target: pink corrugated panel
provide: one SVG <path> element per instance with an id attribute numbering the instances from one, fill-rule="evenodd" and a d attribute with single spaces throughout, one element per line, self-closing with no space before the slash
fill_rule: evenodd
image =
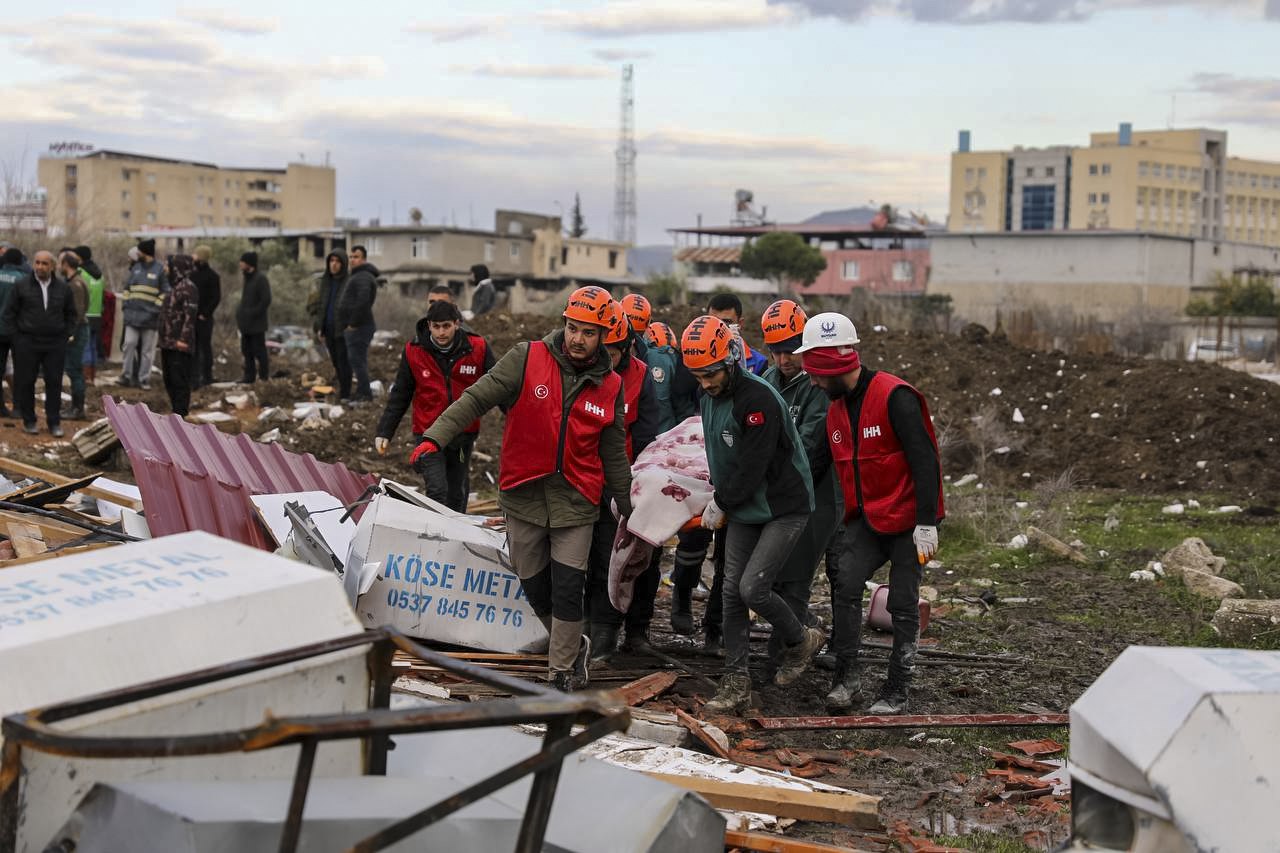
<path id="1" fill-rule="evenodd" d="M 142 498 L 149 527 L 155 537 L 199 529 L 266 550 L 273 547 L 249 499 L 251 495 L 324 490 L 345 503 L 354 502 L 377 477 L 353 472 L 343 464 L 319 462 L 312 454 L 294 454 L 274 444 L 262 444 L 245 435 L 226 435 L 210 425 L 194 425 L 175 415 L 158 415 L 142 404 L 128 404 L 103 396 L 105 414 L 128 455 Z"/>

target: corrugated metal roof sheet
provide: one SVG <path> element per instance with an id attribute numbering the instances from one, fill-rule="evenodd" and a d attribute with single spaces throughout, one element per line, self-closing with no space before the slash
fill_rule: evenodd
<path id="1" fill-rule="evenodd" d="M 190 424 L 176 415 L 158 415 L 142 404 L 125 404 L 103 396 L 105 413 L 128 455 L 142 497 L 149 528 L 155 537 L 197 529 L 267 550 L 273 547 L 248 498 L 252 495 L 320 490 L 334 495 L 345 504 L 355 501 L 377 477 L 355 473 L 340 463 L 321 463 L 311 454 L 294 454 L 274 444 L 262 444 L 243 434 L 234 436 L 221 433 L 214 426 Z"/>
<path id="2" fill-rule="evenodd" d="M 673 257 L 677 261 L 691 263 L 739 263 L 741 255 L 741 247 L 736 245 L 731 247 L 686 247 L 678 249 Z"/>

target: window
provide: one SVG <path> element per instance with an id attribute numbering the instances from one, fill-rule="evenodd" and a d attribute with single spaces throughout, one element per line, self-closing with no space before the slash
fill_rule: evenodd
<path id="1" fill-rule="evenodd" d="M 146 215 L 147 220 L 150 224 L 156 222 L 156 214 L 153 212 L 148 212 Z"/>
<path id="2" fill-rule="evenodd" d="M 520 259 L 520 252 L 521 248 L 520 243 L 514 241 L 510 243 L 509 249 L 510 259 Z"/>
<path id="3" fill-rule="evenodd" d="M 131 195 L 130 191 L 124 189 L 121 193 L 121 200 L 123 203 L 127 203 L 130 201 Z"/>
<path id="4" fill-rule="evenodd" d="M 1090 176 L 1094 176 L 1098 175 L 1098 164 L 1090 164 L 1088 169 L 1088 173 Z"/>
<path id="5" fill-rule="evenodd" d="M 229 208 L 230 206 L 230 199 L 226 198 L 224 198 L 224 208 Z"/>
<path id="6" fill-rule="evenodd" d="M 1165 164 L 1164 171 L 1164 175 L 1166 179 L 1173 179 L 1175 172 L 1175 166 L 1172 164 Z"/>
<path id="7" fill-rule="evenodd" d="M 65 175 L 66 179 L 71 180 L 77 177 L 77 165 L 66 165 Z"/>
<path id="8" fill-rule="evenodd" d="M 364 243 L 369 257 L 378 256 L 382 255 L 380 237 L 370 236 L 365 239 Z"/>
<path id="9" fill-rule="evenodd" d="M 1109 175 L 1111 171 L 1111 167 L 1109 163 L 1105 163 L 1101 165 L 1101 175 Z"/>
<path id="10" fill-rule="evenodd" d="M 965 180 L 968 182 L 972 182 L 975 173 L 973 168 L 966 168 L 965 173 Z"/>
<path id="11" fill-rule="evenodd" d="M 1109 193 L 1101 193 L 1100 200 L 1101 204 L 1109 204 Z"/>
<path id="12" fill-rule="evenodd" d="M 859 278 L 859 263 L 856 261 L 845 261 L 842 263 L 841 278 L 846 281 L 857 281 Z"/>
<path id="13" fill-rule="evenodd" d="M 429 260 L 430 256 L 429 249 L 429 242 L 428 238 L 419 236 L 410 238 L 410 258 L 416 260 Z"/>
<path id="14" fill-rule="evenodd" d="M 1087 199 L 1089 204 L 1097 204 L 1097 193 L 1089 193 Z"/>
<path id="15" fill-rule="evenodd" d="M 1178 181 L 1185 181 L 1188 175 L 1188 171 L 1187 167 L 1183 166 L 1179 166 L 1178 171 Z"/>
<path id="16" fill-rule="evenodd" d="M 131 212 L 127 210 L 121 211 L 121 219 L 125 221 L 129 221 L 131 217 Z"/>
<path id="17" fill-rule="evenodd" d="M 1258 174 L 1250 174 L 1250 187 L 1256 188 L 1258 184 Z"/>
<path id="18" fill-rule="evenodd" d="M 1045 173 L 1046 177 L 1055 177 L 1055 167 L 1051 166 L 1045 167 Z"/>
<path id="19" fill-rule="evenodd" d="M 608 265 L 611 270 L 616 268 L 619 255 L 618 251 L 614 250 L 609 250 L 608 257 Z"/>
<path id="20" fill-rule="evenodd" d="M 1021 230 L 1051 230 L 1054 226 L 1054 215 L 1056 188 L 1052 185 L 1036 185 L 1034 186 L 1024 186 L 1022 191 Z"/>
<path id="21" fill-rule="evenodd" d="M 226 189 L 230 189 L 232 185 L 232 183 L 230 179 L 226 179 L 225 182 L 225 187 Z"/>
<path id="22" fill-rule="evenodd" d="M 157 201 L 157 194 L 153 192 L 147 192 L 147 202 L 150 204 L 155 204 Z"/>
<path id="23" fill-rule="evenodd" d="M 155 173 L 146 173 L 146 180 L 148 184 L 155 184 L 156 180 L 156 176 Z"/>
<path id="24" fill-rule="evenodd" d="M 985 167 L 979 167 L 977 171 L 978 179 L 980 180 L 986 177 L 987 171 Z"/>
<path id="25" fill-rule="evenodd" d="M 1027 167 L 1025 170 L 1025 177 L 1031 178 L 1035 176 L 1035 171 L 1034 167 Z"/>
<path id="26" fill-rule="evenodd" d="M 1148 175 L 1149 163 L 1146 161 L 1140 161 L 1138 165 L 1138 175 L 1141 177 L 1145 177 Z"/>
<path id="27" fill-rule="evenodd" d="M 892 277 L 894 281 L 913 281 L 913 265 L 911 261 L 902 260 L 894 262 L 892 268 Z"/>
<path id="28" fill-rule="evenodd" d="M 495 255 L 495 243 L 492 241 L 486 241 L 484 245 L 484 260 L 487 264 L 493 262 Z"/>
<path id="29" fill-rule="evenodd" d="M 207 207 L 208 207 L 212 208 L 214 205 L 214 201 L 213 197 L 209 197 L 207 200 Z"/>
<path id="30" fill-rule="evenodd" d="M 562 246 L 560 256 L 560 261 L 562 266 L 567 265 L 568 261 L 568 248 Z"/>

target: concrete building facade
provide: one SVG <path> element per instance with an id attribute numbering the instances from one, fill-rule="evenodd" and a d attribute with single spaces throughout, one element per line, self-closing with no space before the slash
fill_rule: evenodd
<path id="1" fill-rule="evenodd" d="M 1201 128 L 1158 131 L 1135 131 L 1125 123 L 1117 131 L 1091 134 L 1089 146 L 1032 150 L 1016 148 L 1010 151 L 971 151 L 967 132 L 962 132 L 960 149 L 952 154 L 948 231 L 975 233 L 999 231 L 1066 230 L 1123 230 L 1280 247 L 1280 162 L 1245 159 L 1227 155 L 1227 132 Z M 1053 225 L 1047 229 L 1046 198 L 1053 195 Z M 1054 168 L 1054 175 L 1044 174 L 1042 168 Z"/>
<path id="2" fill-rule="evenodd" d="M 334 226 L 336 174 L 334 168 L 294 162 L 280 169 L 250 169 L 224 168 L 213 164 L 101 150 L 73 157 L 45 156 L 38 162 L 38 180 L 47 197 L 46 212 L 50 234 L 155 231 L 195 228 L 249 228 L 322 229 Z"/>

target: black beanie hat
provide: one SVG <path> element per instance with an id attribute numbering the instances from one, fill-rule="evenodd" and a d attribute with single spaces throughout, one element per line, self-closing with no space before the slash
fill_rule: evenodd
<path id="1" fill-rule="evenodd" d="M 156 244 L 154 239 L 149 238 L 140 241 L 136 246 L 140 253 L 151 257 L 155 257 Z"/>
<path id="2" fill-rule="evenodd" d="M 12 266 L 20 266 L 23 261 L 23 254 L 17 247 L 10 247 L 4 252 L 0 263 Z"/>
<path id="3" fill-rule="evenodd" d="M 240 258 L 239 260 L 252 267 L 256 270 L 258 266 L 258 254 L 253 251 L 246 251 Z"/>
<path id="4" fill-rule="evenodd" d="M 86 262 L 92 259 L 92 252 L 90 247 L 86 245 L 82 245 L 74 248 L 74 253 L 80 258 L 82 262 Z"/>

